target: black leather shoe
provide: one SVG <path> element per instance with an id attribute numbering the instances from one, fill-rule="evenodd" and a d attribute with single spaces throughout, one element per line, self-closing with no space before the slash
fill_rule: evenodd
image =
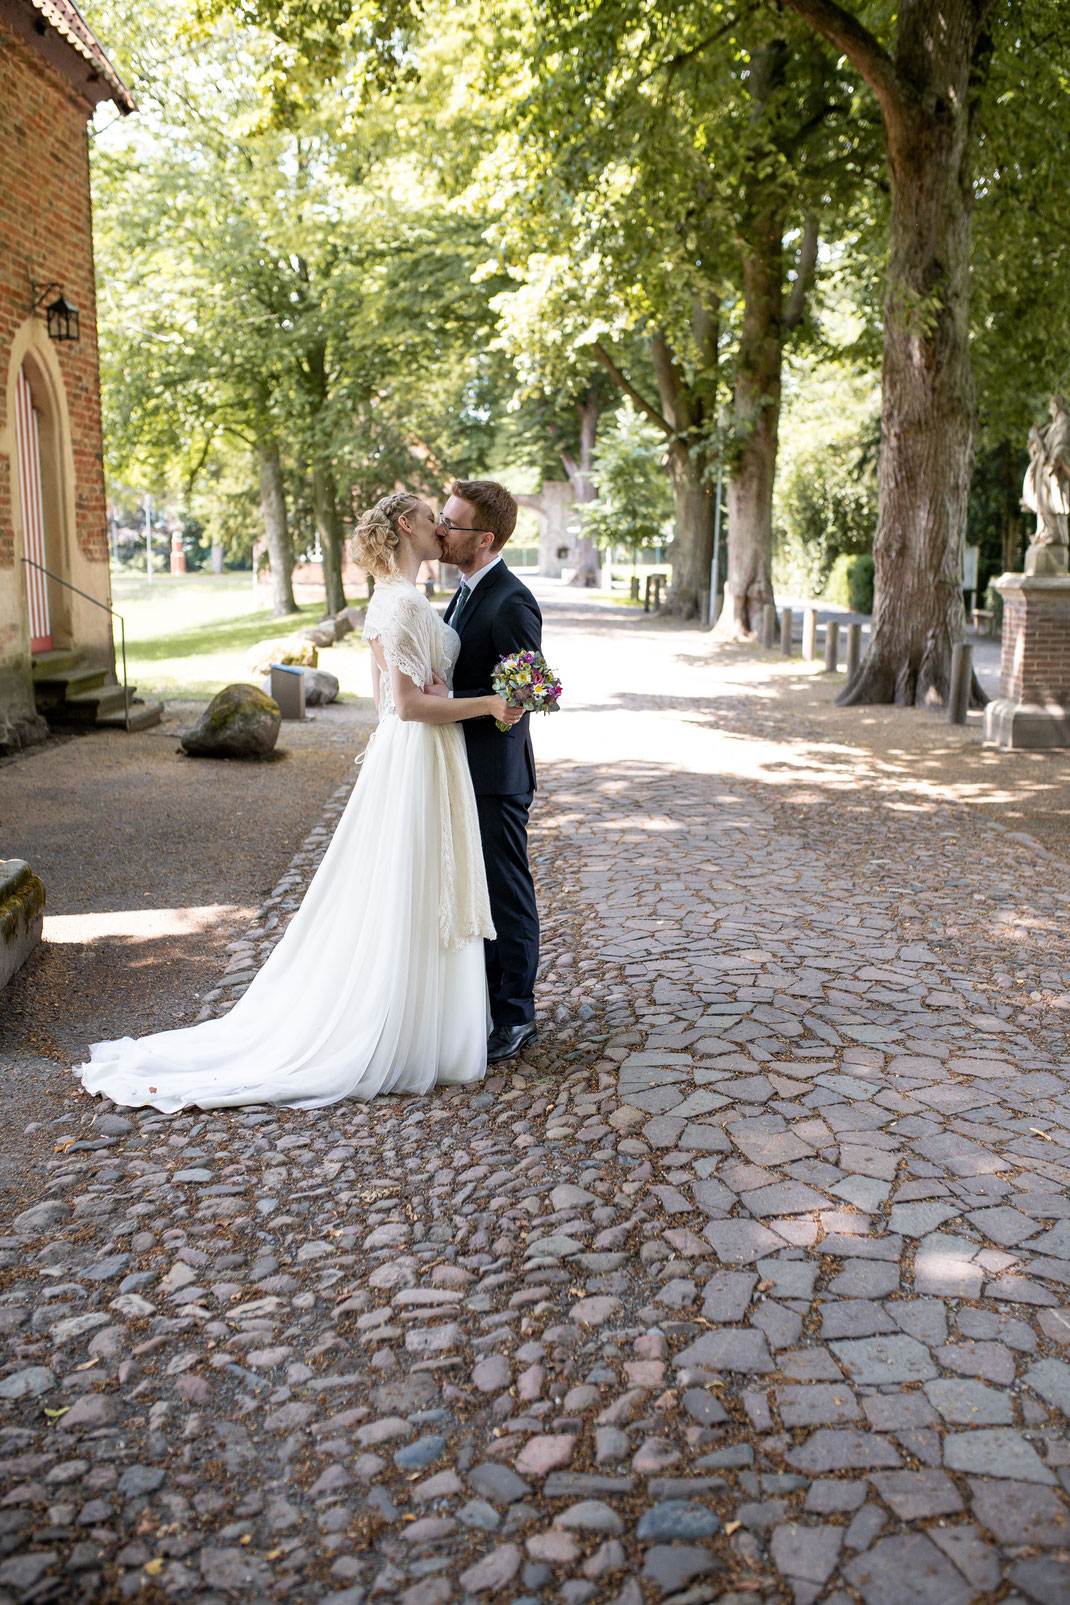
<path id="1" fill-rule="evenodd" d="M 487 1053 L 487 1064 L 493 1064 L 514 1058 L 526 1044 L 534 1040 L 537 1035 L 536 1025 L 532 1022 L 526 1022 L 516 1025 L 495 1027 L 488 1040 Z"/>

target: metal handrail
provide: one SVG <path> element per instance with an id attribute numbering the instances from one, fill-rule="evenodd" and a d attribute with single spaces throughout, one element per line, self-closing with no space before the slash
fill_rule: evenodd
<path id="1" fill-rule="evenodd" d="M 48 577 L 107 613 L 114 619 L 118 619 L 120 625 L 123 672 L 124 710 L 124 728 L 129 734 L 130 697 L 127 679 L 127 669 L 124 619 L 115 610 L 48 569 L 34 560 L 22 556 L 20 561 L 33 567 Z"/>

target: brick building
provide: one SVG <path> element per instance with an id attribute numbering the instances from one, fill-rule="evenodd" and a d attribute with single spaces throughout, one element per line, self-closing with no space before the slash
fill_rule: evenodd
<path id="1" fill-rule="evenodd" d="M 110 604 L 87 129 L 95 104 L 108 99 L 124 114 L 135 109 L 129 93 L 71 0 L 0 0 L 0 753 L 38 739 L 45 728 L 40 712 L 63 704 L 83 723 L 114 713 L 116 698 L 111 618 L 86 598 Z M 63 302 L 78 309 L 78 339 L 54 337 L 64 332 Z"/>

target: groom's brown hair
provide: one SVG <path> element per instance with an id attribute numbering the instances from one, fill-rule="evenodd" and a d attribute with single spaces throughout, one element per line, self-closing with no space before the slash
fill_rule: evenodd
<path id="1" fill-rule="evenodd" d="M 451 483 L 450 493 L 471 505 L 480 519 L 480 528 L 491 532 L 494 536 L 491 550 L 498 553 L 513 533 L 517 520 L 517 503 L 505 487 L 497 482 L 485 480 L 465 481 L 456 480 Z"/>

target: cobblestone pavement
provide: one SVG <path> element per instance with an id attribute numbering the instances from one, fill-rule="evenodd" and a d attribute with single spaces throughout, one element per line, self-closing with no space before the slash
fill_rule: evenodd
<path id="1" fill-rule="evenodd" d="M 55 1161 L 42 1197 L 2 1237 L 0 1600 L 74 1600 L 488 1602 L 954 1605 L 996 1600 L 1061 1605 L 1070 1597 L 1070 1195 L 1070 1109 L 1061 1011 L 1070 1005 L 1067 871 L 960 807 L 888 782 L 860 755 L 741 683 L 698 635 L 560 600 L 549 613 L 548 652 L 574 708 L 539 728 L 544 780 L 532 845 L 545 919 L 538 1047 L 480 1088 L 306 1113 L 268 1108 L 167 1118 L 73 1099 L 54 1129 Z M 326 839 L 329 818 L 297 857 L 206 1006 L 221 1009 L 277 935 Z"/>

